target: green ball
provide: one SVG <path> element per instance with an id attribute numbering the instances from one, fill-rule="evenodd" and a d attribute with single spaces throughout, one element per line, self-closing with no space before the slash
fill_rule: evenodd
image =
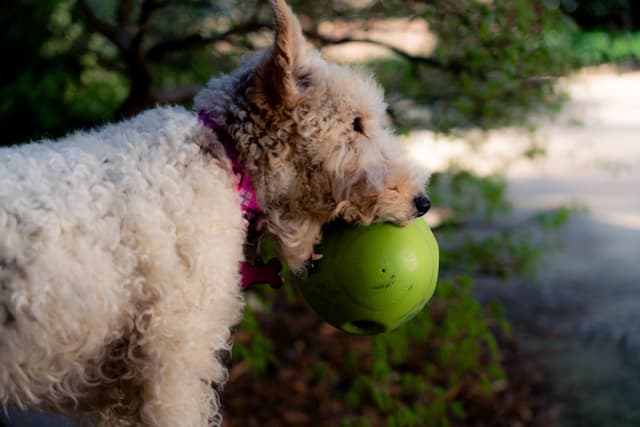
<path id="1" fill-rule="evenodd" d="M 307 278 L 299 280 L 298 285 L 307 302 L 323 319 L 342 331 L 357 335 L 372 335 L 393 330 L 414 317 L 431 298 L 435 290 L 438 275 L 439 251 L 435 237 L 424 221 L 420 218 L 403 228 L 387 223 L 375 224 L 367 227 L 342 224 L 333 224 L 323 230 L 323 241 L 315 250 L 323 255 Z"/>

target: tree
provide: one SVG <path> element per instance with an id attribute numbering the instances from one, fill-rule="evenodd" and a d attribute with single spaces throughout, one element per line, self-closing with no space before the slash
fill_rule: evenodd
<path id="1" fill-rule="evenodd" d="M 58 134 L 67 130 L 66 126 L 81 124 L 76 120 L 69 120 L 70 124 L 62 124 L 58 118 L 61 92 L 66 84 L 79 72 L 80 66 L 76 58 L 71 55 L 60 56 L 43 54 L 43 47 L 52 36 L 49 24 L 58 2 L 57 0 L 24 0 L 9 3 L 3 6 L 3 12 L 0 16 L 0 24 L 3 29 L 0 39 L 0 46 L 6 60 L 0 70 L 0 126 L 5 144 L 44 134 Z M 30 129 L 36 129 L 39 131 L 31 134 Z"/>
<path id="2" fill-rule="evenodd" d="M 39 117 L 38 121 L 25 128 L 34 130 L 21 135 L 19 127 L 11 128 L 9 142 L 21 136 L 31 137 L 41 133 L 57 135 L 67 128 L 127 117 L 153 105 L 164 103 L 188 103 L 201 85 L 212 75 L 232 68 L 243 53 L 267 45 L 271 24 L 265 0 L 239 0 L 231 4 L 223 1 L 123 0 L 99 1 L 83 0 L 49 0 L 34 7 L 40 13 L 32 14 L 35 2 L 24 0 L 18 5 L 9 26 L 16 28 L 3 35 L 3 42 L 21 52 L 27 52 L 31 60 L 13 64 L 13 74 L 6 77 L 2 114 L 6 117 Z M 401 128 L 417 125 L 448 131 L 455 128 L 473 126 L 490 127 L 524 120 L 529 112 L 543 105 L 552 105 L 558 99 L 549 82 L 567 70 L 567 47 L 563 42 L 570 25 L 558 9 L 533 0 L 382 1 L 371 0 L 358 7 L 345 0 L 333 0 L 326 2 L 291 1 L 302 19 L 308 39 L 321 46 L 359 41 L 384 46 L 395 55 L 394 59 L 370 64 L 378 73 L 390 91 L 429 107 L 433 113 L 429 122 L 411 123 L 402 119 L 402 110 L 394 116 Z M 319 22 L 335 19 L 355 20 L 366 26 L 370 20 L 388 17 L 425 20 L 440 41 L 435 52 L 416 55 L 376 40 L 350 36 L 338 37 L 319 31 Z M 21 34 L 24 22 L 39 29 L 24 40 L 14 34 Z"/>

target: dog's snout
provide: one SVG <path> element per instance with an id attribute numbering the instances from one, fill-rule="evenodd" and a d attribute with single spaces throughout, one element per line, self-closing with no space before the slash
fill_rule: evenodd
<path id="1" fill-rule="evenodd" d="M 431 207 L 431 202 L 429 198 L 424 194 L 420 194 L 420 195 L 414 198 L 413 202 L 418 214 L 418 216 L 422 216 L 428 212 Z"/>

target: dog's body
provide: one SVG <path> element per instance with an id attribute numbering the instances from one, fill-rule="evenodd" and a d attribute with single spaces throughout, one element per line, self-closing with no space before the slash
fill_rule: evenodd
<path id="1" fill-rule="evenodd" d="M 204 425 L 215 409 L 211 391 L 211 382 L 222 383 L 226 372 L 213 353 L 230 347 L 230 327 L 238 322 L 242 305 L 238 280 L 245 229 L 233 175 L 221 161 L 202 154 L 201 144 L 207 144 L 206 136 L 193 113 L 180 108 L 157 108 L 121 124 L 110 126 L 96 132 L 76 134 L 61 142 L 36 144 L 0 152 L 0 293 L 0 398 L 25 406 L 46 405 L 73 406 L 75 397 L 84 406 L 112 403 L 119 405 L 139 404 L 130 396 L 118 395 L 124 392 L 145 400 L 148 408 L 112 408 L 120 413 L 141 410 L 155 418 L 148 424 L 169 425 Z"/>
<path id="2" fill-rule="evenodd" d="M 194 113 L 177 107 L 155 108 L 133 119 L 91 132 L 79 132 L 57 142 L 48 141 L 0 150 L 0 404 L 99 413 L 105 425 L 201 426 L 220 423 L 220 411 L 213 385 L 225 383 L 226 371 L 217 354 L 230 349 L 230 328 L 241 319 L 240 269 L 247 228 L 231 164 L 223 150 L 220 135 L 202 124 Z M 295 272 L 302 270 L 320 236 L 321 225 L 339 216 L 353 222 L 392 221 L 403 225 L 429 208 L 423 192 L 426 177 L 412 170 L 381 123 L 385 111 L 380 92 L 370 77 L 324 62 L 317 54 L 305 52 L 298 22 L 282 0 L 272 0 L 277 35 L 273 48 L 249 60 L 235 73 L 212 80 L 196 99 L 196 108 L 217 117 L 249 172 L 262 213 L 257 229 L 277 239 L 281 255 Z"/>

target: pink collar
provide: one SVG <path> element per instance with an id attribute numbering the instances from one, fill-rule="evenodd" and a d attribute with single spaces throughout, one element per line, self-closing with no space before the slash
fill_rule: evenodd
<path id="1" fill-rule="evenodd" d="M 232 163 L 232 169 L 234 173 L 238 178 L 237 189 L 241 197 L 241 207 L 244 215 L 250 224 L 250 228 L 255 228 L 257 220 L 260 214 L 260 209 L 250 177 L 246 168 L 240 160 L 234 143 L 224 127 L 216 118 L 215 114 L 201 109 L 198 114 L 199 120 L 207 127 L 214 131 L 219 140 L 224 147 L 225 153 Z"/>
<path id="2" fill-rule="evenodd" d="M 261 212 L 248 171 L 240 159 L 234 143 L 224 126 L 217 120 L 214 113 L 204 110 L 200 110 L 197 115 L 200 122 L 215 133 L 219 141 L 223 146 L 225 153 L 231 162 L 233 172 L 238 179 L 237 189 L 241 197 L 241 207 L 243 214 L 249 225 L 249 233 L 257 232 L 257 222 Z M 261 264 L 252 265 L 246 262 L 241 263 L 242 282 L 241 286 L 244 291 L 253 285 L 267 283 L 274 288 L 280 288 L 283 283 L 283 278 L 280 273 L 282 267 L 280 262 L 275 257 L 266 264 Z"/>

